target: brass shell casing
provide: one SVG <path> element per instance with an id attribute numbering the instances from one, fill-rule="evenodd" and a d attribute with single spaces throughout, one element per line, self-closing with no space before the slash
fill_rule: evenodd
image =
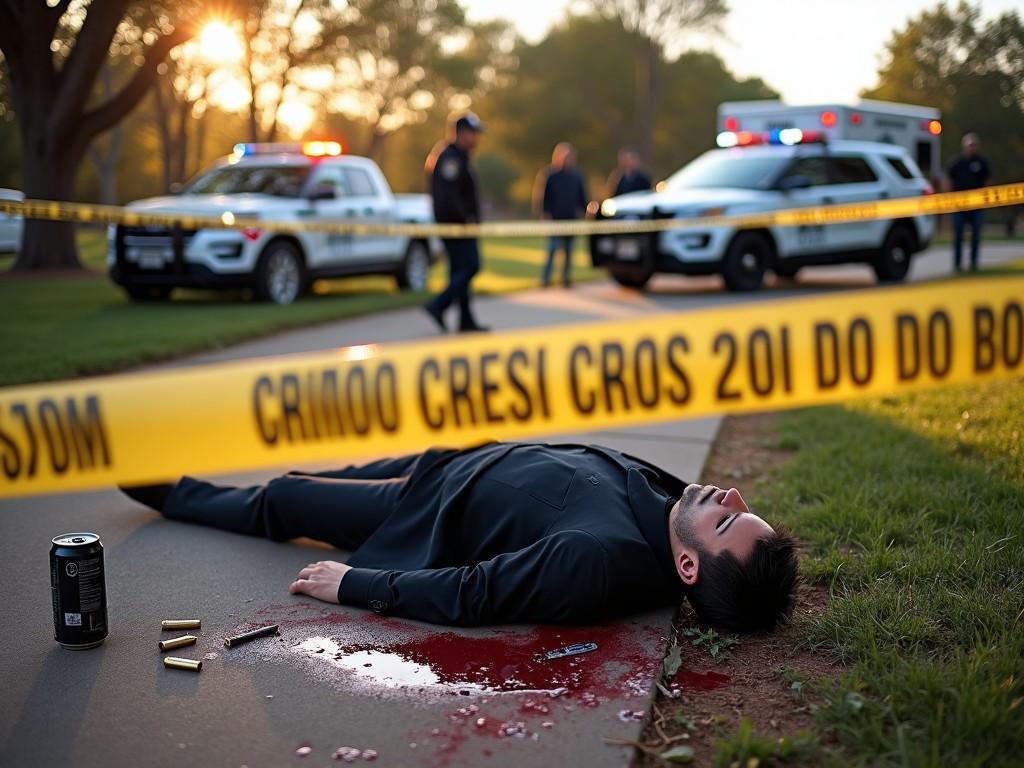
<path id="1" fill-rule="evenodd" d="M 202 668 L 202 660 L 194 660 L 175 657 L 164 657 L 163 662 L 165 667 L 169 668 L 189 671 L 200 672 Z"/>
<path id="2" fill-rule="evenodd" d="M 161 630 L 180 630 L 201 629 L 201 619 L 191 619 L 189 620 L 165 620 L 161 621 Z"/>
<path id="3" fill-rule="evenodd" d="M 196 643 L 198 638 L 192 635 L 185 635 L 175 638 L 161 641 L 158 643 L 160 651 L 165 651 L 188 646 Z"/>

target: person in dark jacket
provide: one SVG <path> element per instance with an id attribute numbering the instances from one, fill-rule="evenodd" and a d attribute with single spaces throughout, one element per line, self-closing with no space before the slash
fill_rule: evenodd
<path id="1" fill-rule="evenodd" d="M 432 152 L 427 160 L 425 169 L 429 178 L 435 219 L 439 223 L 473 224 L 481 220 L 476 178 L 469 156 L 477 146 L 484 127 L 476 115 L 467 112 L 454 122 L 452 140 L 439 151 Z M 471 308 L 471 281 L 480 269 L 479 245 L 477 238 L 444 238 L 443 242 L 449 261 L 449 283 L 446 289 L 423 307 L 443 332 L 448 330 L 443 315 L 453 303 L 458 303 L 460 314 L 459 330 L 463 332 L 485 331 L 489 329 L 477 323 Z"/>
<path id="2" fill-rule="evenodd" d="M 551 165 L 539 172 L 535 189 L 535 204 L 543 219 L 559 221 L 579 219 L 586 211 L 587 201 L 584 178 L 575 165 L 575 148 L 569 143 L 562 142 L 556 145 L 553 151 Z M 571 286 L 571 269 L 573 242 L 574 238 L 570 235 L 556 235 L 549 238 L 547 258 L 542 274 L 542 283 L 545 288 L 550 285 L 556 254 L 559 249 L 563 250 L 565 259 L 562 274 L 562 283 L 565 288 Z"/>
<path id="3" fill-rule="evenodd" d="M 627 147 L 620 150 L 618 157 L 618 165 L 608 179 L 608 196 L 612 197 L 638 191 L 648 191 L 653 187 L 650 175 L 641 168 L 639 153 L 632 149 Z"/>
<path id="4" fill-rule="evenodd" d="M 954 191 L 977 189 L 988 185 L 991 175 L 988 160 L 979 154 L 979 140 L 977 134 L 969 133 L 962 138 L 962 154 L 955 158 L 948 168 L 949 187 Z M 976 270 L 978 266 L 983 216 L 983 209 L 966 210 L 953 213 L 954 238 L 953 243 L 953 265 L 956 272 L 961 271 L 963 237 L 965 226 L 969 226 L 971 230 L 971 244 L 970 261 L 972 270 Z"/>
<path id="5" fill-rule="evenodd" d="M 124 487 L 126 494 L 174 519 L 277 540 L 308 536 L 353 552 L 346 563 L 320 560 L 301 569 L 289 592 L 401 617 L 448 625 L 587 622 L 676 603 L 685 595 L 705 621 L 737 632 L 768 628 L 788 618 L 798 577 L 795 541 L 785 528 L 774 529 L 749 510 L 738 490 L 685 483 L 649 463 L 601 446 L 492 443 L 464 451 L 434 449 L 421 454 L 318 474 L 291 473 L 258 487 L 223 487 L 186 477 L 172 485 Z"/>

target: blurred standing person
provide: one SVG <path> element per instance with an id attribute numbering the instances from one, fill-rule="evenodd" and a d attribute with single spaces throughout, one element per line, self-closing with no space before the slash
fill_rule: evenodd
<path id="1" fill-rule="evenodd" d="M 453 124 L 449 143 L 438 152 L 434 151 L 428 157 L 425 170 L 429 178 L 435 218 L 438 223 L 474 224 L 480 222 L 480 208 L 475 174 L 471 164 L 471 154 L 476 148 L 484 126 L 474 113 L 466 113 L 458 118 Z M 488 328 L 479 324 L 472 313 L 470 284 L 480 267 L 479 243 L 476 237 L 461 238 L 444 238 L 443 242 L 449 261 L 449 285 L 423 307 L 443 331 L 447 331 L 444 314 L 453 303 L 458 303 L 460 314 L 459 332 L 488 331 Z"/>
<path id="2" fill-rule="evenodd" d="M 583 176 L 575 166 L 575 148 L 569 143 L 561 142 L 553 149 L 551 165 L 539 172 L 535 189 L 535 202 L 543 219 L 561 221 L 578 219 L 586 212 L 587 200 Z M 542 275 L 542 283 L 544 287 L 550 286 L 556 253 L 561 248 L 564 252 L 564 263 L 561 283 L 567 288 L 571 285 L 571 272 L 573 241 L 573 235 L 554 235 L 549 238 L 547 256 Z"/>
<path id="3" fill-rule="evenodd" d="M 977 189 L 988 185 L 991 175 L 989 161 L 979 154 L 979 137 L 973 133 L 968 133 L 963 137 L 961 145 L 962 152 L 950 165 L 947 172 L 948 179 L 947 186 L 954 191 L 960 191 Z M 971 248 L 970 261 L 972 270 L 976 270 L 978 265 L 983 217 L 983 211 L 979 209 L 955 212 L 953 218 L 954 237 L 953 244 L 953 265 L 956 272 L 961 271 L 963 237 L 965 226 L 971 226 Z"/>
<path id="4" fill-rule="evenodd" d="M 634 149 L 627 147 L 620 150 L 618 156 L 618 166 L 608 178 L 608 196 L 613 197 L 631 192 L 651 190 L 652 182 L 650 175 L 642 169 L 639 155 Z"/>

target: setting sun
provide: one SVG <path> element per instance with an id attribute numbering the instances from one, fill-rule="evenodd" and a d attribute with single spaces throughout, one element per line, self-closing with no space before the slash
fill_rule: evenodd
<path id="1" fill-rule="evenodd" d="M 211 21 L 204 26 L 199 36 L 200 49 L 203 56 L 207 59 L 214 62 L 228 62 L 241 60 L 243 56 L 242 41 L 234 29 L 226 23 L 219 21 Z"/>

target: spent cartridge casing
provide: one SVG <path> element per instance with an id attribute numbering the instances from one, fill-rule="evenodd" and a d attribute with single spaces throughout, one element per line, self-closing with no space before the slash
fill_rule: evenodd
<path id="1" fill-rule="evenodd" d="M 158 643 L 160 651 L 165 651 L 184 647 L 195 644 L 198 638 L 192 635 L 185 635 L 175 638 L 161 641 Z"/>
<path id="2" fill-rule="evenodd" d="M 188 620 L 165 620 L 161 621 L 161 630 L 180 630 L 201 629 L 201 619 L 190 619 Z"/>
<path id="3" fill-rule="evenodd" d="M 279 625 L 274 624 L 255 629 L 235 636 L 224 639 L 224 646 L 228 648 L 236 646 L 254 639 L 278 633 Z"/>
<path id="4" fill-rule="evenodd" d="M 202 661 L 175 657 L 164 657 L 163 662 L 165 667 L 169 668 L 189 671 L 200 672 L 202 668 Z"/>

